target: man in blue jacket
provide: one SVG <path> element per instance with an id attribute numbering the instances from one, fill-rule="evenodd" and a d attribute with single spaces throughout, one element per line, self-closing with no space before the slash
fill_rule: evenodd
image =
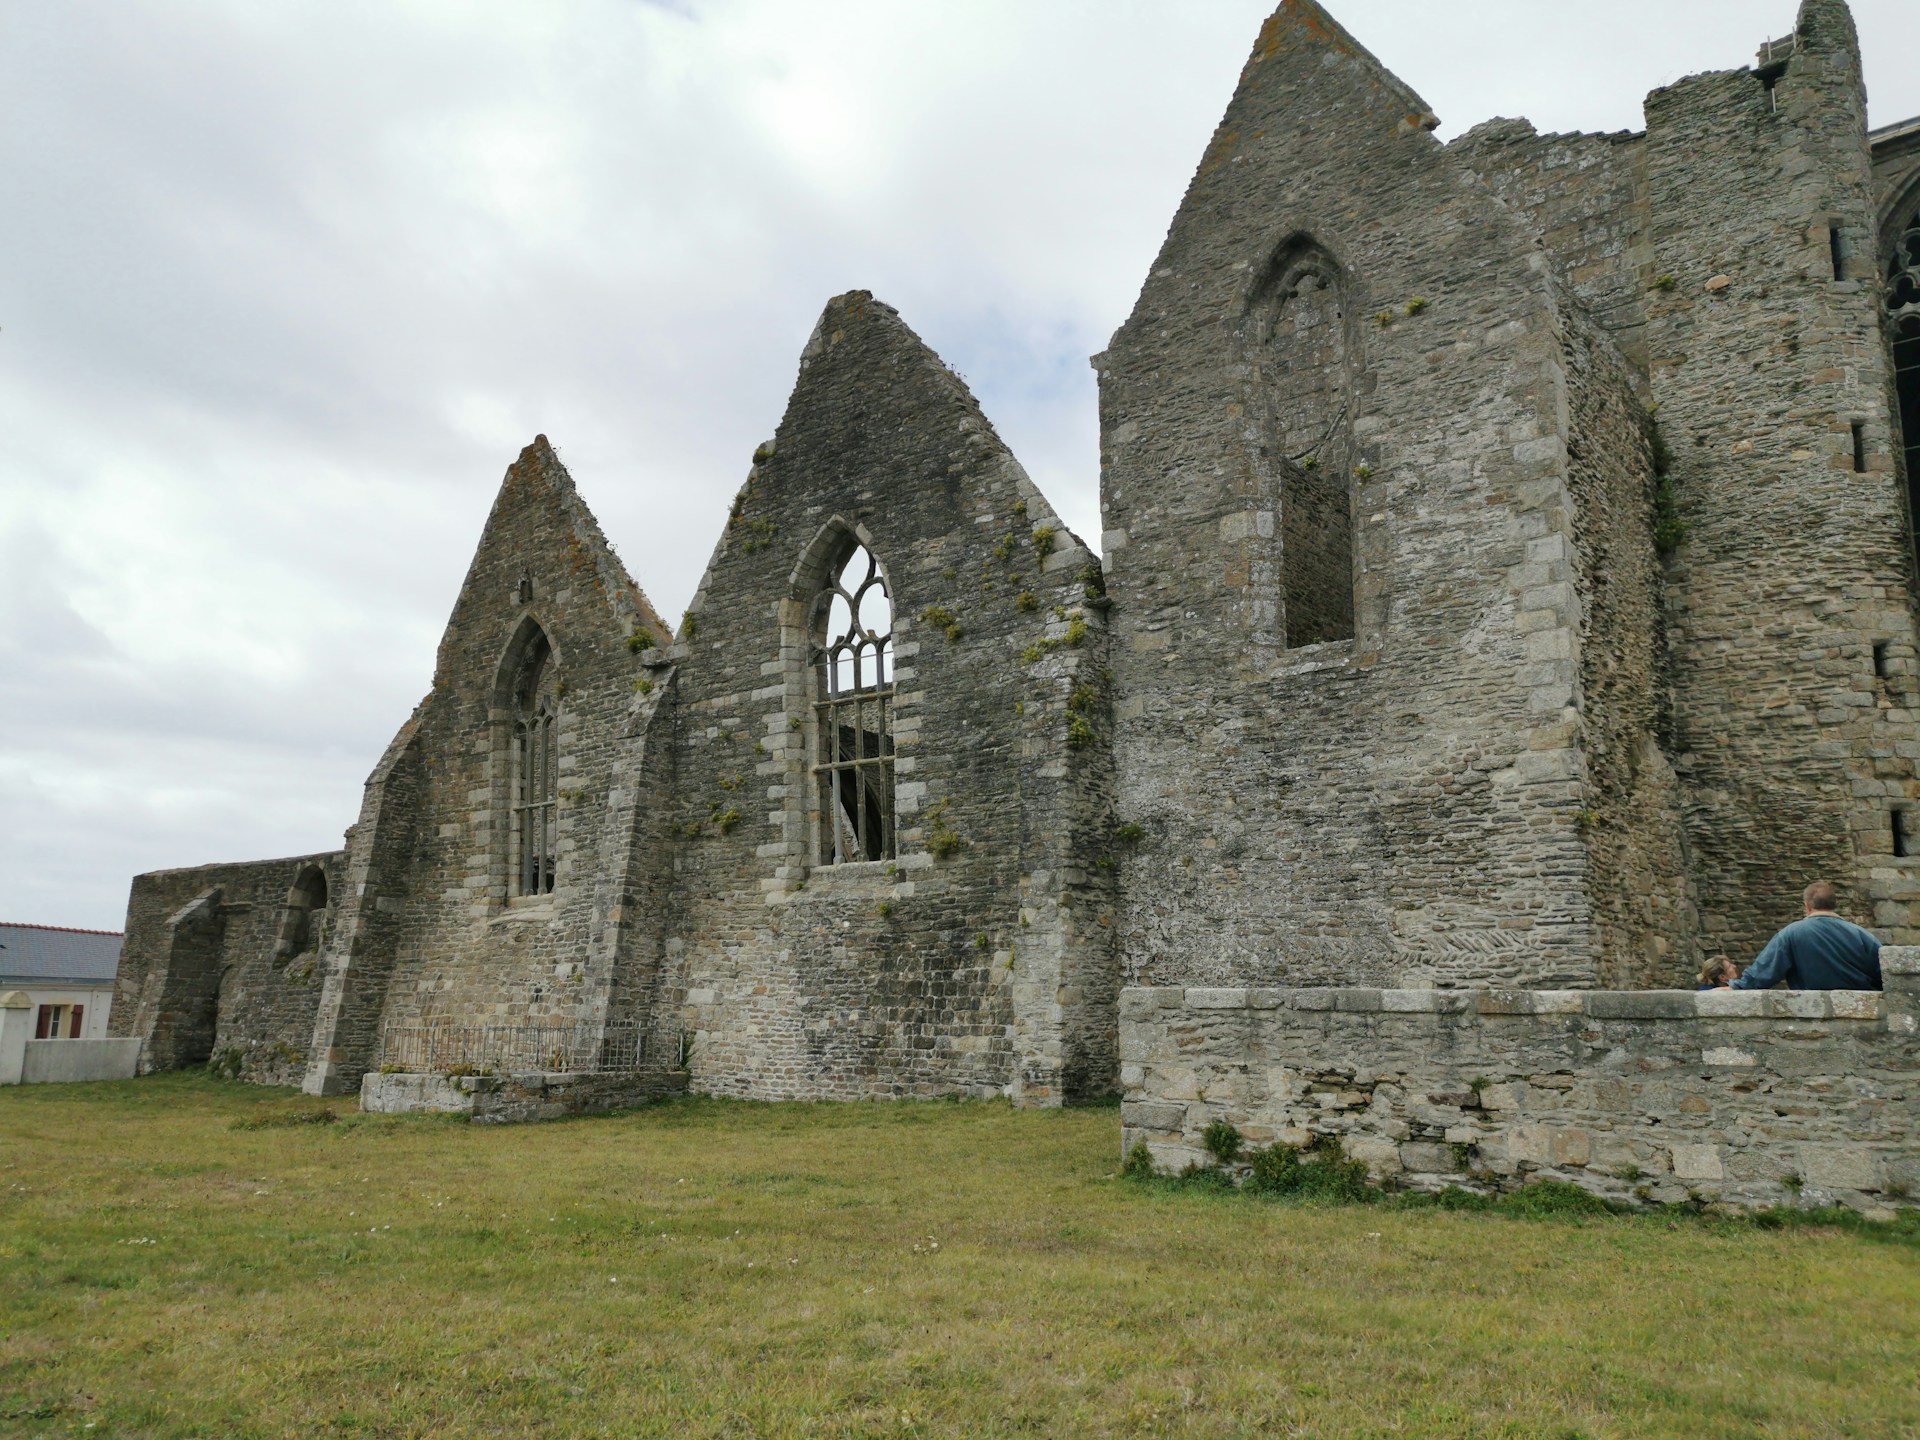
<path id="1" fill-rule="evenodd" d="M 1882 976 L 1879 958 L 1880 942 L 1868 931 L 1836 915 L 1836 889 L 1826 882 L 1815 882 L 1802 893 L 1805 917 L 1780 929 L 1741 976 L 1731 982 L 1729 989 L 1766 989 L 1784 981 L 1790 990 L 1882 990 Z"/>

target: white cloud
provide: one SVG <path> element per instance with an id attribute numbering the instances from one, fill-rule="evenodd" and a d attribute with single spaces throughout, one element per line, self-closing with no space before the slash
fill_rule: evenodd
<path id="1" fill-rule="evenodd" d="M 0 917 L 115 926 L 133 870 L 331 847 L 357 808 L 360 780 L 429 682 L 435 644 L 502 470 L 536 430 L 552 437 L 635 575 L 669 617 L 689 596 L 752 449 L 777 423 L 804 339 L 827 296 L 861 286 L 889 301 L 972 383 L 998 427 L 1077 529 L 1097 536 L 1095 389 L 1087 361 L 1123 319 L 1268 7 L 1266 0 L 687 0 L 683 4 L 494 0 L 18 0 L 0 9 L 0 214 L 0 696 Z M 1637 127 L 1641 94 L 1688 71 L 1746 64 L 1757 42 L 1792 25 L 1792 0 L 1622 0 L 1601 9 L 1509 0 L 1335 0 L 1342 18 L 1459 131 L 1493 114 L 1527 114 L 1544 130 Z M 1904 64 L 1920 37 L 1910 0 L 1859 0 L 1878 122 L 1920 112 L 1920 80 Z"/>

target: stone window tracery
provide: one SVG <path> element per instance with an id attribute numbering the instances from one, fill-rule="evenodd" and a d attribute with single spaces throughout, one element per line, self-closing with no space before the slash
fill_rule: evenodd
<path id="1" fill-rule="evenodd" d="M 547 636 L 537 630 L 525 647 L 513 690 L 510 869 L 512 892 L 515 896 L 543 896 L 553 892 L 556 877 L 558 773 L 558 681 Z"/>
<path id="2" fill-rule="evenodd" d="M 886 579 L 874 554 L 857 542 L 814 600 L 810 623 L 815 694 L 813 767 L 819 816 L 816 854 L 821 865 L 891 859 L 895 853 L 892 611 Z"/>

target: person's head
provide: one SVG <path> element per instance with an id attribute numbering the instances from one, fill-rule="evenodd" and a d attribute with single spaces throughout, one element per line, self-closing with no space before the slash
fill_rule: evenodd
<path id="1" fill-rule="evenodd" d="M 1727 955 L 1717 955 L 1710 958 L 1699 972 L 1698 983 L 1702 985 L 1724 985 L 1739 977 L 1740 969 Z"/>
<path id="2" fill-rule="evenodd" d="M 1836 912 L 1838 897 L 1834 885 L 1824 881 L 1817 881 L 1807 886 L 1803 893 L 1803 905 L 1806 913 L 1810 915 Z"/>

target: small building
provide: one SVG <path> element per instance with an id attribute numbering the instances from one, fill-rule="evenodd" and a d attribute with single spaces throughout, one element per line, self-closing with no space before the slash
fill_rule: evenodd
<path id="1" fill-rule="evenodd" d="M 123 938 L 121 933 L 28 924 L 0 922 L 0 991 L 25 991 L 33 1009 L 31 1034 L 34 1039 L 105 1039 Z"/>

